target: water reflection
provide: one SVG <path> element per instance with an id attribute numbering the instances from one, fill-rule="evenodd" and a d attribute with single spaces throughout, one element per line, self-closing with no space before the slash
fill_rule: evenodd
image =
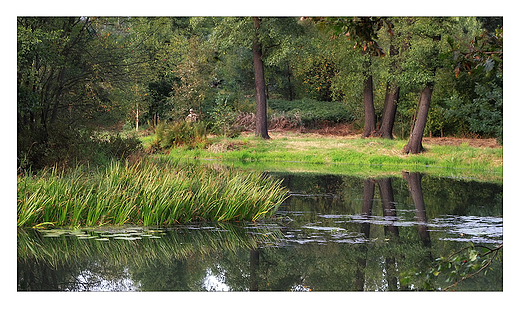
<path id="1" fill-rule="evenodd" d="M 18 290 L 113 291 L 350 291 L 360 290 L 383 291 L 418 289 L 424 285 L 424 278 L 406 277 L 411 273 L 425 273 L 437 257 L 449 255 L 462 249 L 471 242 L 491 247 L 502 242 L 502 184 L 432 177 L 425 175 L 404 172 L 403 177 L 362 179 L 357 177 L 308 174 L 276 174 L 293 193 L 272 219 L 254 223 L 218 224 L 202 223 L 168 228 L 110 227 L 70 231 L 61 229 L 46 231 L 18 229 Z M 498 258 L 485 276 L 476 276 L 457 285 L 457 290 L 502 290 L 502 261 Z M 435 290 L 446 285 L 440 278 L 429 283 Z"/>

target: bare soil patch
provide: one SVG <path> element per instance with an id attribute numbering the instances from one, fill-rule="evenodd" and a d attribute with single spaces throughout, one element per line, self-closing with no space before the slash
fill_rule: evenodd
<path id="1" fill-rule="evenodd" d="M 491 138 L 485 139 L 460 138 L 453 137 L 423 137 L 423 144 L 431 144 L 436 145 L 459 146 L 464 143 L 467 143 L 470 147 L 485 148 L 489 147 L 490 148 L 501 148 L 502 146 L 496 140 Z"/>
<path id="2" fill-rule="evenodd" d="M 347 138 L 355 138 L 361 135 L 359 131 L 353 128 L 352 124 L 339 124 L 337 125 L 323 126 L 317 129 L 298 129 L 290 128 L 271 130 L 269 132 L 276 132 L 277 137 L 283 136 L 283 132 L 291 132 L 315 135 L 329 136 L 333 136 Z M 470 147 L 485 148 L 499 148 L 504 147 L 493 138 L 468 138 L 446 137 L 423 137 L 423 144 L 446 146 L 459 146 L 464 143 L 468 144 Z"/>

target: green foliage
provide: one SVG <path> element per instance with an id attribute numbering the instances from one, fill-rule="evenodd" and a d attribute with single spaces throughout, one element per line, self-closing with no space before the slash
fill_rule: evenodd
<path id="1" fill-rule="evenodd" d="M 86 131 L 99 131 L 99 127 L 115 127 L 125 122 L 134 127 L 138 111 L 140 123 L 156 124 L 158 119 L 178 121 L 185 118 L 188 108 L 195 108 L 213 132 L 229 136 L 237 135 L 232 119 L 236 112 L 244 120 L 254 114 L 254 84 L 251 49 L 254 33 L 252 18 L 245 17 L 17 17 L 17 92 L 18 166 L 40 168 L 60 161 L 72 165 L 82 157 L 87 161 L 105 161 L 114 154 L 123 154 L 110 148 L 119 142 L 107 143 L 108 152 L 97 151 L 97 146 L 84 146 L 91 142 Z M 368 73 L 373 77 L 376 118 L 380 121 L 388 81 L 401 86 L 394 132 L 401 137 L 407 137 L 414 119 L 420 91 L 425 83 L 435 82 L 429 118 L 425 134 L 494 137 L 502 141 L 502 109 L 503 31 L 501 18 L 471 17 L 342 17 L 315 18 L 318 24 L 292 17 L 262 17 L 258 37 L 262 50 L 272 126 L 300 126 L 311 127 L 326 123 L 352 123 L 359 126 L 363 118 L 363 82 Z M 173 144 L 176 139 L 186 141 L 190 134 L 177 138 L 172 132 L 163 145 Z M 190 131 L 179 124 L 177 132 Z M 70 127 L 80 129 L 76 132 L 66 132 Z M 369 58 L 371 63 L 369 68 L 363 65 Z M 323 33 L 317 30 L 322 27 L 329 29 Z M 334 105 L 323 101 L 338 101 Z M 391 46 L 398 52 L 392 55 Z M 370 57 L 383 54 L 387 57 Z"/>
<path id="2" fill-rule="evenodd" d="M 156 128 L 156 137 L 151 147 L 167 149 L 178 146 L 186 146 L 190 148 L 197 147 L 201 145 L 205 145 L 206 139 L 206 123 L 201 121 L 195 122 L 191 122 L 182 120 L 170 123 L 164 122 L 159 123 Z"/>
<path id="3" fill-rule="evenodd" d="M 311 98 L 320 101 L 332 101 L 333 97 L 332 88 L 332 80 L 336 75 L 338 71 L 335 64 L 329 59 L 325 58 L 319 58 L 314 60 L 310 69 L 306 72 L 304 77 L 303 84 L 308 87 L 308 91 L 311 96 Z"/>
<path id="4" fill-rule="evenodd" d="M 290 119 L 295 119 L 303 125 L 303 126 L 311 128 L 326 123 L 351 123 L 354 119 L 354 117 L 347 108 L 345 108 L 341 102 L 331 102 L 317 101 L 309 99 L 303 99 L 301 100 L 288 101 L 280 100 L 269 100 L 268 105 L 275 113 L 285 113 L 284 115 Z"/>
<path id="5" fill-rule="evenodd" d="M 215 100 L 215 104 L 213 108 L 209 113 L 212 130 L 213 133 L 227 137 L 234 137 L 239 136 L 240 132 L 237 127 L 233 126 L 234 123 L 237 116 L 237 114 L 233 109 L 228 103 L 229 96 L 222 94 L 218 94 Z"/>
<path id="6" fill-rule="evenodd" d="M 472 244 L 471 242 L 470 246 L 464 248 L 454 253 L 447 257 L 442 257 L 437 258 L 431 267 L 425 271 L 420 271 L 414 270 L 406 272 L 401 275 L 401 282 L 406 286 L 413 282 L 415 290 L 444 290 L 455 289 L 458 284 L 484 271 L 484 274 L 503 247 L 502 243 L 494 248 L 490 248 L 486 246 Z"/>
<path id="7" fill-rule="evenodd" d="M 137 152 L 142 149 L 141 141 L 134 134 L 124 135 L 118 133 L 102 132 L 75 129 L 64 125 L 55 125 L 47 132 L 44 130 L 26 130 L 19 132 L 19 136 L 17 140 L 17 149 L 18 169 L 20 172 L 35 171 L 51 166 L 58 166 L 64 168 L 68 168 L 73 167 L 77 164 L 88 164 L 101 165 L 112 159 L 124 159 Z"/>
<path id="8" fill-rule="evenodd" d="M 469 130 L 485 137 L 496 137 L 499 142 L 502 143 L 503 133 L 503 88 L 494 83 L 481 84 L 477 83 L 475 86 L 475 98 L 471 101 L 464 101 L 460 100 L 458 106 L 460 107 L 452 112 L 457 116 L 463 118 L 467 121 Z"/>

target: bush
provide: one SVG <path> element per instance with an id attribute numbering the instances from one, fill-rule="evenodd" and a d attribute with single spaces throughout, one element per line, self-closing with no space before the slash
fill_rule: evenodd
<path id="1" fill-rule="evenodd" d="M 203 121 L 197 122 L 190 122 L 182 120 L 184 121 L 179 121 L 168 124 L 164 122 L 159 123 L 156 128 L 156 139 L 152 145 L 152 147 L 167 149 L 176 146 L 183 146 L 194 147 L 206 143 L 206 125 Z"/>
<path id="2" fill-rule="evenodd" d="M 36 171 L 46 167 L 59 166 L 62 168 L 69 168 L 79 164 L 89 164 L 100 165 L 104 164 L 112 159 L 125 159 L 132 154 L 142 149 L 141 141 L 134 135 L 124 137 L 117 133 L 98 133 L 88 130 L 75 129 L 64 125 L 56 125 L 47 130 L 41 127 L 36 127 L 35 129 L 23 128 L 18 130 L 17 146 L 17 163 L 19 172 L 25 172 L 29 170 Z"/>
<path id="3" fill-rule="evenodd" d="M 239 126 L 234 126 L 235 120 L 236 122 L 237 114 L 232 107 L 228 104 L 229 96 L 224 94 L 218 94 L 215 100 L 215 105 L 209 114 L 210 118 L 211 126 L 211 131 L 215 134 L 233 138 L 238 136 L 240 132 Z"/>
<path id="4" fill-rule="evenodd" d="M 292 122 L 300 122 L 303 126 L 311 128 L 326 123 L 352 123 L 355 119 L 354 115 L 347 109 L 343 103 L 339 102 L 327 102 L 304 99 L 302 100 L 287 101 L 281 100 L 269 100 L 268 105 L 270 109 L 274 111 L 273 115 L 279 114 Z"/>

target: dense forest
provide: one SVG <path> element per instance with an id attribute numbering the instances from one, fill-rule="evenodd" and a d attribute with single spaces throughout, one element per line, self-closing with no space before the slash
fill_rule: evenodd
<path id="1" fill-rule="evenodd" d="M 454 136 L 502 138 L 503 100 L 503 21 L 501 17 L 154 17 L 82 17 L 17 17 L 17 164 L 20 171 L 55 165 L 70 166 L 86 162 L 96 162 L 125 157 L 142 146 L 137 135 L 182 122 L 192 108 L 205 129 L 216 134 L 233 135 L 234 131 L 249 129 L 265 140 L 269 138 L 268 127 L 283 118 L 287 124 L 315 126 L 333 123 L 349 123 L 365 137 L 410 139 L 403 152 L 416 154 L 422 150 L 422 136 Z"/>

